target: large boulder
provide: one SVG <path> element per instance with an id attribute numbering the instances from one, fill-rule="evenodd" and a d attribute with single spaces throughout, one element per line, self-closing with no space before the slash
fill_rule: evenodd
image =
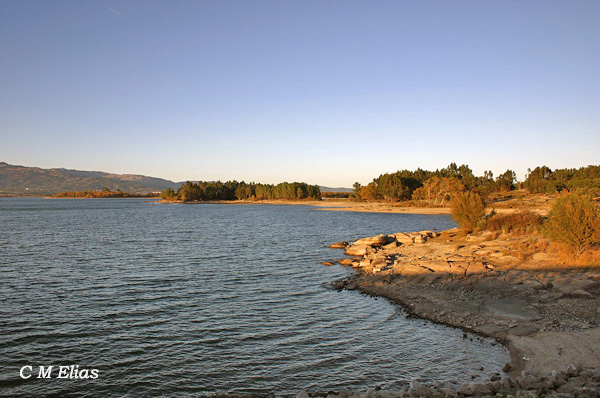
<path id="1" fill-rule="evenodd" d="M 361 245 L 374 246 L 372 247 L 378 246 L 382 246 L 392 242 L 396 239 L 396 238 L 385 235 L 378 235 L 378 236 L 363 238 L 356 241 L 353 245 Z"/>
<path id="2" fill-rule="evenodd" d="M 397 242 L 404 244 L 410 244 L 414 243 L 414 238 L 405 233 L 401 232 L 402 233 L 397 233 L 393 235 L 395 238 Z"/>
<path id="3" fill-rule="evenodd" d="M 345 249 L 345 254 L 351 256 L 363 256 L 367 254 L 367 250 L 371 247 L 364 244 L 353 244 L 349 246 Z"/>

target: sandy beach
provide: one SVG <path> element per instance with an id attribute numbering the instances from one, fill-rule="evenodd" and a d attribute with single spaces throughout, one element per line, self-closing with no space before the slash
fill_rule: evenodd
<path id="1" fill-rule="evenodd" d="M 215 201 L 185 202 L 188 203 L 204 203 L 227 204 L 233 205 L 246 204 L 259 205 L 263 204 L 280 205 L 303 205 L 315 207 L 315 210 L 332 211 L 365 212 L 407 214 L 422 214 L 427 215 L 450 214 L 450 207 L 405 206 L 400 203 L 388 202 L 374 202 L 354 201 L 346 199 L 329 199 L 325 198 L 319 201 L 315 200 L 246 200 L 224 201 Z M 504 213 L 511 213 L 523 209 L 534 211 L 544 215 L 548 213 L 550 206 L 547 202 L 541 204 L 537 203 L 527 203 L 526 207 L 514 205 L 514 206 L 504 204 L 500 207 L 491 202 L 488 207 L 488 212 L 494 211 L 499 214 Z M 169 200 L 165 203 L 172 203 Z"/>
<path id="2" fill-rule="evenodd" d="M 396 205 L 392 203 L 378 202 L 356 202 L 345 199 L 323 199 L 319 201 L 315 200 L 246 200 L 224 201 L 200 201 L 196 202 L 192 201 L 184 202 L 188 204 L 198 203 L 203 204 L 212 203 L 217 204 L 242 205 L 302 205 L 315 207 L 315 210 L 332 211 L 366 212 L 412 214 L 423 214 L 427 215 L 436 214 L 450 214 L 450 209 L 447 207 L 417 207 Z M 160 201 L 164 203 L 173 203 L 173 201 Z"/>

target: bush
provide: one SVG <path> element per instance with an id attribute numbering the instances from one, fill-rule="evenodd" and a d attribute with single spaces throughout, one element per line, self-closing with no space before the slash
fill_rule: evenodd
<path id="1" fill-rule="evenodd" d="M 569 193 L 560 197 L 553 207 L 544 226 L 543 233 L 549 238 L 555 241 L 564 243 L 574 248 L 577 254 L 581 254 L 585 250 L 594 246 L 600 245 L 600 206 L 592 200 L 590 196 L 582 193 Z"/>
<path id="2" fill-rule="evenodd" d="M 472 192 L 462 192 L 456 194 L 452 199 L 450 205 L 452 218 L 464 231 L 472 231 L 483 218 L 485 214 L 485 202 L 481 196 Z"/>
<path id="3" fill-rule="evenodd" d="M 505 214 L 498 214 L 491 217 L 486 221 L 486 228 L 491 231 L 501 231 L 505 233 L 533 233 L 531 232 L 539 233 L 542 225 L 542 217 L 538 214 L 530 210 L 521 210 L 517 212 Z"/>

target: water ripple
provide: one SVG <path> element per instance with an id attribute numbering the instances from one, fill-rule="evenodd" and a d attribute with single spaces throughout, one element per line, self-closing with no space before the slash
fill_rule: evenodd
<path id="1" fill-rule="evenodd" d="M 0 295 L 4 300 L 0 313 L 1 396 L 55 395 L 92 397 L 102 395 L 129 396 L 209 396 L 222 393 L 295 395 L 300 390 L 364 389 L 377 386 L 395 388 L 413 378 L 431 381 L 456 378 L 467 372 L 481 379 L 500 369 L 508 359 L 506 350 L 485 340 L 463 341 L 461 331 L 405 317 L 402 311 L 387 302 L 347 291 L 339 292 L 330 288 L 330 282 L 348 275 L 349 270 L 340 266 L 322 267 L 319 261 L 341 255 L 326 247 L 327 243 L 383 233 L 450 227 L 454 225 L 447 216 L 429 216 L 315 211 L 305 206 L 154 205 L 140 200 L 56 200 L 0 198 L 0 266 L 3 272 Z M 72 365 L 100 369 L 98 380 L 20 380 L 19 369 L 25 365 Z"/>

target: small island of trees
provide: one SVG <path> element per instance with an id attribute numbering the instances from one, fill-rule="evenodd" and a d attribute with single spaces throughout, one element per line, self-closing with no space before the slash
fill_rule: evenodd
<path id="1" fill-rule="evenodd" d="M 52 197 L 57 198 L 92 198 L 96 199 L 115 198 L 153 198 L 157 196 L 155 193 L 149 193 L 145 194 L 133 193 L 124 192 L 119 189 L 115 191 L 111 191 L 108 187 L 104 187 L 102 190 L 90 191 L 92 190 L 85 191 L 69 192 L 64 192 L 53 195 Z"/>
<path id="2" fill-rule="evenodd" d="M 244 200 L 302 200 L 304 199 L 321 200 L 321 192 L 318 185 L 311 185 L 301 182 L 295 182 L 291 183 L 285 182 L 276 185 L 256 183 L 249 183 L 233 181 L 221 182 L 222 181 L 210 182 L 200 181 L 197 183 L 187 181 L 176 191 L 170 188 L 168 188 L 161 192 L 160 198 L 167 201 L 221 201 Z"/>

